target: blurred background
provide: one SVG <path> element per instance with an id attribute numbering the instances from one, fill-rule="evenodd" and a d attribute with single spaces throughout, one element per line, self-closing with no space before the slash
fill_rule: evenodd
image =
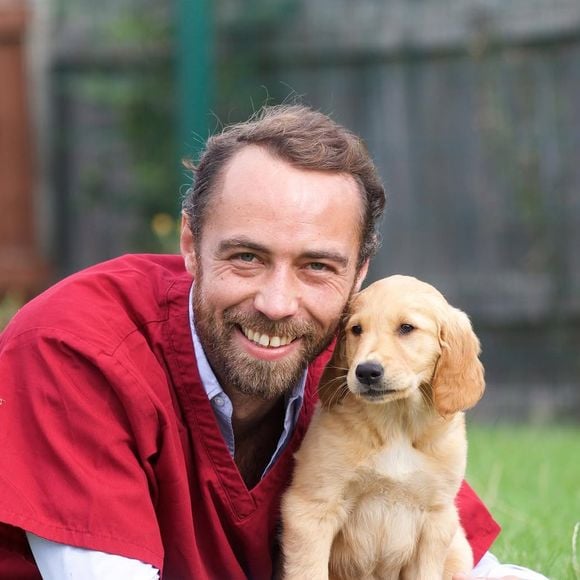
<path id="1" fill-rule="evenodd" d="M 482 341 L 489 391 L 472 414 L 484 420 L 506 418 L 536 423 L 577 422 L 580 417 L 580 33 L 580 2 L 571 0 L 218 0 L 0 0 L 0 327 L 18 305 L 67 273 L 126 252 L 176 252 L 180 198 L 190 181 L 179 160 L 197 155 L 206 137 L 225 124 L 244 119 L 264 104 L 299 100 L 324 111 L 365 138 L 390 193 L 381 246 L 369 280 L 396 272 L 415 275 L 437 286 L 453 304 L 468 312 Z"/>

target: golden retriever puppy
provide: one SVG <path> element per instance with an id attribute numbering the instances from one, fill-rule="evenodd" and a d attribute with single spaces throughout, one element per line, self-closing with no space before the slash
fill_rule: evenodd
<path id="1" fill-rule="evenodd" d="M 479 360 L 480 345 L 464 312 L 450 306 L 435 288 L 412 277 L 397 275 L 378 281 L 354 297 L 333 357 L 323 376 L 319 389 L 321 402 L 296 458 L 295 477 L 282 502 L 284 570 L 286 580 L 373 579 L 437 580 L 473 568 L 472 553 L 459 522 L 454 500 L 464 476 L 467 448 L 463 410 L 475 405 L 484 391 L 483 368 Z"/>

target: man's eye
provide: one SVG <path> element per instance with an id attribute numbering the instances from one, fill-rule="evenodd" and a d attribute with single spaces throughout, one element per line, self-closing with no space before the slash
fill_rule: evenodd
<path id="1" fill-rule="evenodd" d="M 253 262 L 256 258 L 255 254 L 249 252 L 245 252 L 237 255 L 237 258 L 242 261 L 248 263 Z"/>
<path id="2" fill-rule="evenodd" d="M 326 264 L 318 262 L 313 262 L 308 265 L 309 269 L 316 271 L 324 271 L 328 269 L 328 267 Z"/>

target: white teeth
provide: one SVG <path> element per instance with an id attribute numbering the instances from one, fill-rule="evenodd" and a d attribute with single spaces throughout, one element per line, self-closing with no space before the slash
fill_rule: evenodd
<path id="1" fill-rule="evenodd" d="M 250 340 L 264 347 L 268 347 L 275 348 L 289 344 L 293 340 L 289 337 L 285 336 L 282 337 L 278 336 L 269 337 L 268 335 L 259 333 L 247 328 L 242 328 L 244 335 Z"/>

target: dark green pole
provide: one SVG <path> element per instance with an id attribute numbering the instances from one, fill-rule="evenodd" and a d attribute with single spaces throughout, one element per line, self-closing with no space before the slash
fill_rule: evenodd
<path id="1" fill-rule="evenodd" d="M 211 10 L 211 0 L 177 0 L 177 67 L 178 109 L 177 124 L 178 150 L 181 157 L 195 157 L 199 152 L 208 134 L 213 97 L 213 20 Z"/>

